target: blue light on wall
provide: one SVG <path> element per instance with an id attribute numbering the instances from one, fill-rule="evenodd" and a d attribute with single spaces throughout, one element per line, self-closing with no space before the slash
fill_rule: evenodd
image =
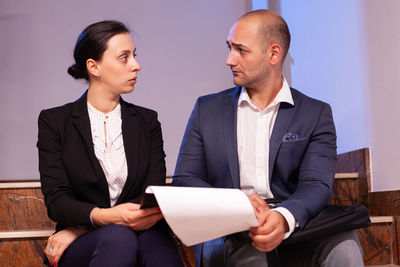
<path id="1" fill-rule="evenodd" d="M 254 10 L 263 9 L 267 9 L 267 0 L 252 0 L 252 9 Z"/>

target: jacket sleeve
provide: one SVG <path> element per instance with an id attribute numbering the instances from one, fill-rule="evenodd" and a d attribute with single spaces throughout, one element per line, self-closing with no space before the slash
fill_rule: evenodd
<path id="1" fill-rule="evenodd" d="M 143 194 L 148 186 L 153 185 L 165 185 L 166 176 L 165 157 L 166 156 L 163 147 L 163 138 L 162 134 L 161 125 L 158 120 L 156 112 L 152 112 L 153 116 L 148 123 L 148 128 L 150 138 L 148 139 L 150 152 L 149 164 L 147 168 L 147 174 L 144 182 L 141 189 L 139 196 L 129 200 L 129 202 L 140 203 Z"/>
<path id="2" fill-rule="evenodd" d="M 295 217 L 299 224 L 300 228 L 304 228 L 308 221 L 313 217 L 326 205 L 330 198 L 334 179 L 336 160 L 336 134 L 330 106 L 324 103 L 324 107 L 320 110 L 317 122 L 311 133 L 298 170 L 298 177 L 297 186 L 295 190 L 286 201 L 282 202 L 281 206 L 287 208 Z"/>
<path id="3" fill-rule="evenodd" d="M 208 183 L 206 182 L 207 170 L 204 147 L 203 141 L 199 127 L 199 100 L 197 100 L 188 122 L 182 142 L 179 153 L 173 178 L 173 186 L 180 186 L 203 187 L 213 187 Z"/>
<path id="4" fill-rule="evenodd" d="M 51 111 L 42 111 L 39 116 L 38 123 L 38 140 L 37 144 L 39 155 L 39 167 L 41 186 L 49 217 L 54 221 L 64 226 L 73 226 L 80 225 L 91 226 L 90 215 L 91 210 L 95 207 L 95 205 L 77 200 L 74 195 L 67 171 L 64 166 L 62 156 L 62 143 L 63 141 L 61 131 L 56 125 L 55 118 L 51 119 Z"/>

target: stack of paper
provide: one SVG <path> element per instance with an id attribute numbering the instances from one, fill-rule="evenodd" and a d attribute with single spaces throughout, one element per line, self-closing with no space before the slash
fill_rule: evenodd
<path id="1" fill-rule="evenodd" d="M 257 227 L 258 223 L 251 204 L 246 195 L 241 191 L 237 189 L 223 189 L 211 188 L 179 187 L 151 186 L 146 189 L 146 193 L 153 193 L 157 201 L 163 215 L 170 227 L 176 235 L 185 245 L 189 246 L 230 234 L 247 230 L 251 227 Z"/>

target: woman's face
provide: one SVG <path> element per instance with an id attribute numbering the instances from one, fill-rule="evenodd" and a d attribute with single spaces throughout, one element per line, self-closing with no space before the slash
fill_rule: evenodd
<path id="1" fill-rule="evenodd" d="M 137 73 L 142 69 L 135 58 L 136 49 L 131 36 L 129 33 L 122 33 L 114 36 L 107 42 L 107 48 L 104 52 L 101 60 L 97 62 L 100 74 L 100 81 L 103 87 L 110 91 L 110 93 L 116 94 L 120 94 L 132 92 L 137 79 Z"/>

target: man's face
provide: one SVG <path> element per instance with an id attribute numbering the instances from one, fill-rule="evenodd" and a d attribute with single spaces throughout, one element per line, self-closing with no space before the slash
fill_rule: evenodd
<path id="1" fill-rule="evenodd" d="M 268 74 L 270 71 L 271 67 L 268 60 L 267 44 L 263 47 L 260 39 L 258 35 L 258 23 L 252 20 L 240 20 L 232 26 L 227 39 L 227 43 L 230 50 L 226 63 L 231 68 L 233 75 L 233 80 L 235 85 L 256 89 L 263 86 L 264 82 L 268 79 Z"/>

